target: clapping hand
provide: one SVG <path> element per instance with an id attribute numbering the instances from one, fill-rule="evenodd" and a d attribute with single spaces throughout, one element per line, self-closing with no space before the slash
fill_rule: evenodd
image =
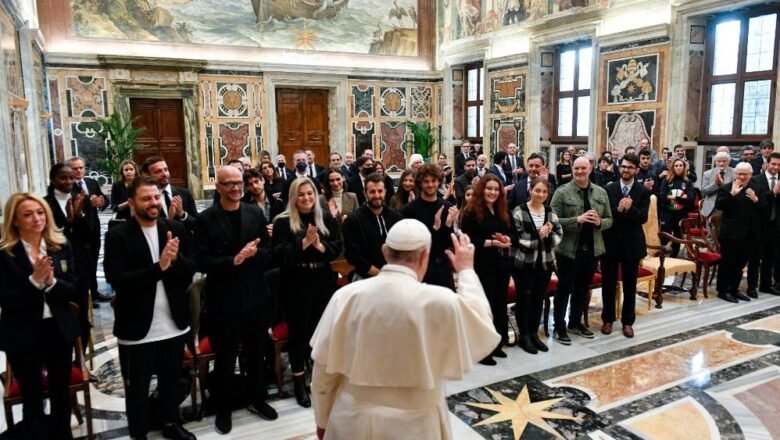
<path id="1" fill-rule="evenodd" d="M 160 256 L 159 262 L 160 266 L 163 271 L 167 270 L 177 259 L 180 241 L 178 237 L 174 237 L 171 231 L 167 231 L 167 242 Z"/>
<path id="2" fill-rule="evenodd" d="M 446 223 L 445 223 L 447 227 L 451 228 L 457 219 L 459 214 L 459 209 L 455 206 L 451 206 L 448 210 L 448 214 L 447 216 Z"/>
<path id="3" fill-rule="evenodd" d="M 630 209 L 632 205 L 633 200 L 629 197 L 623 197 L 619 202 L 618 207 L 618 211 L 620 212 L 624 212 Z"/>
<path id="4" fill-rule="evenodd" d="M 261 240 L 258 238 L 249 242 L 248 242 L 234 258 L 234 265 L 240 265 L 248 258 L 254 257 L 257 253 L 257 247 Z"/>
<path id="5" fill-rule="evenodd" d="M 436 212 L 434 216 L 433 225 L 433 229 L 434 231 L 438 231 L 441 227 L 441 218 L 442 212 L 444 208 L 443 204 Z"/>
<path id="6" fill-rule="evenodd" d="M 494 240 L 494 246 L 500 248 L 507 248 L 511 247 L 511 239 L 506 235 L 499 233 L 494 233 L 492 236 L 492 240 Z"/>
<path id="7" fill-rule="evenodd" d="M 733 181 L 732 189 L 730 193 L 733 196 L 735 196 L 741 192 L 745 187 L 740 185 L 740 184 L 735 181 L 734 183 Z"/>
<path id="8" fill-rule="evenodd" d="M 51 261 L 46 255 L 40 255 L 35 261 L 33 267 L 32 280 L 39 284 L 43 284 L 47 286 L 53 282 L 53 269 Z"/>
<path id="9" fill-rule="evenodd" d="M 452 264 L 453 269 L 457 272 L 473 268 L 474 250 L 474 246 L 470 241 L 468 234 L 457 234 L 452 233 L 451 237 L 453 245 L 453 250 L 448 249 L 444 251 Z"/>
<path id="10" fill-rule="evenodd" d="M 171 199 L 171 203 L 170 207 L 168 211 L 168 219 L 174 219 L 182 217 L 184 212 L 183 209 L 183 204 L 181 196 L 177 195 Z"/>
<path id="11" fill-rule="evenodd" d="M 308 225 L 305 236 L 303 239 L 303 248 L 305 249 L 312 245 L 316 246 L 319 242 L 319 236 L 317 231 L 317 227 L 313 225 Z"/>
<path id="12" fill-rule="evenodd" d="M 546 222 L 541 228 L 539 228 L 538 232 L 541 239 L 546 239 L 550 234 L 552 232 L 553 226 L 550 222 Z"/>
<path id="13" fill-rule="evenodd" d="M 746 191 L 746 195 L 751 201 L 755 203 L 758 202 L 758 197 L 755 193 L 755 192 L 752 188 L 748 188 Z"/>
<path id="14" fill-rule="evenodd" d="M 338 205 L 337 207 L 336 199 L 332 197 L 328 203 L 329 210 L 332 217 L 337 218 L 338 218 L 339 214 Z"/>
<path id="15" fill-rule="evenodd" d="M 102 208 L 104 206 L 105 202 L 105 198 L 102 196 L 95 195 L 91 195 L 90 197 L 90 201 L 92 205 L 98 208 Z"/>

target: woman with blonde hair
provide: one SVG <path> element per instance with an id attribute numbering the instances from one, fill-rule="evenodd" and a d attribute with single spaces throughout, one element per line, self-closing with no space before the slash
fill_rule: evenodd
<path id="1" fill-rule="evenodd" d="M 415 153 L 410 156 L 409 163 L 409 169 L 410 169 L 415 172 L 424 164 L 424 159 L 422 155 L 417 153 Z"/>
<path id="2" fill-rule="evenodd" d="M 4 351 L 21 391 L 23 404 L 23 439 L 71 439 L 69 380 L 73 351 L 73 343 L 80 333 L 76 315 L 71 311 L 69 302 L 75 299 L 76 294 L 73 256 L 64 234 L 54 224 L 52 212 L 47 202 L 39 196 L 31 193 L 18 193 L 11 196 L 5 206 L 5 216 L 0 244 L 0 350 Z M 48 389 L 51 411 L 49 419 L 44 416 L 44 400 L 41 373 L 45 364 L 48 375 Z"/>
<path id="3" fill-rule="evenodd" d="M 686 161 L 676 157 L 671 163 L 667 177 L 661 181 L 659 193 L 659 205 L 661 230 L 671 234 L 678 238 L 682 238 L 679 224 L 680 220 L 687 218 L 689 212 L 693 211 L 695 200 L 694 189 L 688 178 L 688 165 Z M 672 243 L 672 257 L 676 257 L 680 249 L 680 243 Z"/>
<path id="4" fill-rule="evenodd" d="M 341 253 L 342 244 L 339 224 L 331 215 L 325 215 L 318 201 L 314 182 L 309 178 L 300 177 L 291 182 L 286 210 L 277 216 L 274 222 L 272 243 L 274 261 L 280 265 L 280 299 L 289 331 L 289 352 L 294 385 L 294 395 L 299 405 L 309 407 L 311 403 L 305 384 L 304 364 L 309 355 L 309 342 L 322 314 L 336 287 L 336 277 L 329 264 Z"/>

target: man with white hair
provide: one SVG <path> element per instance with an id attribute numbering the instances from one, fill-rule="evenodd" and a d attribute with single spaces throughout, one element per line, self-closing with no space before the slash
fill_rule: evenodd
<path id="1" fill-rule="evenodd" d="M 465 234 L 451 235 L 453 250 L 446 253 L 458 277 L 457 295 L 449 289 L 420 282 L 427 271 L 432 237 L 424 224 L 414 219 L 398 221 L 389 231 L 383 249 L 387 263 L 377 276 L 347 285 L 333 295 L 311 340 L 313 367 L 312 388 L 318 439 L 451 439 L 444 385 L 446 380 L 459 380 L 498 344 L 500 337 L 494 330 L 489 305 L 473 267 L 474 246 Z"/>
<path id="2" fill-rule="evenodd" d="M 718 152 L 713 159 L 713 168 L 705 172 L 702 179 L 701 193 L 704 199 L 701 211 L 703 217 L 708 218 L 715 213 L 715 204 L 718 188 L 722 185 L 731 182 L 734 176 L 734 169 L 729 166 L 730 158 L 729 154 L 724 152 Z"/>
<path id="3" fill-rule="evenodd" d="M 748 261 L 751 249 L 761 245 L 762 239 L 761 214 L 767 203 L 769 198 L 768 192 L 758 187 L 751 179 L 753 171 L 752 165 L 746 161 L 737 165 L 734 172 L 734 180 L 729 184 L 722 185 L 718 190 L 715 207 L 723 213 L 721 228 L 719 237 L 722 258 L 717 283 L 718 298 L 735 304 L 741 300 L 749 302 L 751 298 L 739 292 L 739 287 L 742 277 L 742 272 Z"/>

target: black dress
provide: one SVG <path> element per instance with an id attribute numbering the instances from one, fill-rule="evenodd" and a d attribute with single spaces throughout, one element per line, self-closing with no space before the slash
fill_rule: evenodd
<path id="1" fill-rule="evenodd" d="M 114 212 L 116 213 L 116 219 L 123 220 L 128 220 L 131 216 L 131 211 L 128 205 L 123 209 L 118 209 L 118 206 L 128 200 L 128 191 L 126 185 L 122 182 L 114 182 L 112 186 L 110 203 Z"/>

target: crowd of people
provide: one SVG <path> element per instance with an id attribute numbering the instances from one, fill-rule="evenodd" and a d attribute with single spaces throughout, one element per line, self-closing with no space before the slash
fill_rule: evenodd
<path id="1" fill-rule="evenodd" d="M 326 430 L 329 417 L 347 417 L 337 410 L 339 388 L 363 397 L 369 384 L 387 388 L 409 386 L 440 391 L 440 380 L 461 377 L 473 361 L 495 366 L 510 341 L 506 297 L 511 283 L 516 289 L 517 345 L 530 355 L 549 350 L 538 334 L 544 300 L 553 274 L 558 278 L 554 301 L 554 341 L 570 346 L 570 333 L 589 339 L 595 334 L 582 323 L 588 289 L 597 267 L 603 275 L 602 334 L 609 335 L 616 320 L 615 298 L 618 279 L 625 293 L 620 320 L 624 337 L 634 337 L 637 268 L 646 254 L 644 231 L 651 195 L 657 195 L 661 229 L 680 237 L 679 221 L 700 207 L 704 219 L 720 214 L 721 269 L 717 284 L 718 296 L 729 303 L 757 298 L 757 290 L 780 296 L 780 178 L 780 155 L 769 140 L 761 143 L 761 156 L 732 163 L 727 149 L 714 155 L 712 168 L 704 173 L 700 190 L 693 186 L 698 177 L 681 144 L 661 160 L 647 141 L 596 157 L 583 148 L 566 148 L 552 173 L 544 155 L 535 153 L 524 158 L 513 143 L 489 158 L 464 143 L 451 162 L 443 153 L 432 164 L 413 154 L 396 185 L 369 148 L 358 155 L 330 153 L 326 168 L 317 164 L 312 150 L 294 151 L 289 169 L 284 155 L 262 154 L 256 168 L 249 158 L 237 158 L 216 171 L 214 205 L 198 213 L 191 193 L 171 185 L 167 161 L 154 155 L 139 166 L 125 161 L 108 201 L 96 181 L 85 177 L 84 160 L 76 156 L 51 168 L 48 194 L 17 193 L 7 201 L 0 248 L 0 348 L 6 352 L 23 394 L 25 439 L 70 438 L 67 378 L 75 338 L 89 339 L 89 307 L 111 299 L 131 438 L 143 439 L 150 430 L 148 383 L 155 374 L 165 438 L 194 439 L 180 421 L 176 388 L 184 347 L 191 340 L 189 291 L 196 273 L 203 273 L 200 338 L 208 337 L 215 356 L 214 381 L 209 387 L 218 434 L 232 431 L 233 377 L 237 358 L 242 358 L 249 411 L 268 421 L 278 416 L 267 400 L 268 329 L 279 320 L 287 322 L 294 397 L 302 408 L 315 404 L 320 437 L 343 438 L 346 431 Z M 384 354 L 369 350 L 362 352 L 360 334 L 404 332 L 406 319 L 417 330 L 403 334 L 412 341 L 399 350 L 448 341 L 430 318 L 448 316 L 444 308 L 471 317 L 461 320 L 451 317 L 455 329 L 465 325 L 451 354 L 414 352 L 411 374 L 391 374 L 392 361 L 378 363 Z M 104 275 L 115 293 L 113 299 L 97 291 L 97 256 L 101 245 L 99 211 L 110 207 L 117 213 L 105 237 Z M 400 301 L 422 281 L 434 295 L 456 291 L 457 305 L 443 297 L 433 306 L 416 297 Z M 341 258 L 354 267 L 349 291 L 335 295 L 338 277 L 330 265 Z M 47 365 L 52 417 L 44 422 L 39 370 Z M 399 314 L 398 321 L 372 316 L 361 309 Z M 743 267 L 748 266 L 748 289 L 743 295 L 739 288 Z M 412 397 L 441 403 L 437 392 Z M 383 297 L 359 300 L 359 292 L 377 292 Z M 314 368 L 313 397 L 305 375 Z M 382 402 L 397 402 L 386 389 Z M 406 310 L 419 304 L 423 315 Z"/>

